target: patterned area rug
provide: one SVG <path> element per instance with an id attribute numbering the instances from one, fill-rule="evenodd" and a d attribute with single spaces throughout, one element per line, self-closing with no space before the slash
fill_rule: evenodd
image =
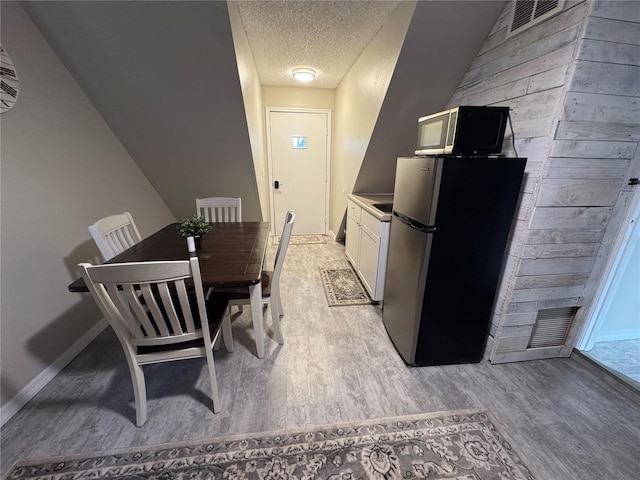
<path id="1" fill-rule="evenodd" d="M 371 300 L 354 271 L 350 267 L 344 268 L 319 269 L 323 285 L 329 306 L 343 306 L 354 305 L 371 304 Z"/>
<path id="2" fill-rule="evenodd" d="M 137 479 L 302 479 L 307 478 L 384 480 L 422 478 L 436 479 L 517 480 L 534 479 L 533 474 L 522 462 L 505 437 L 497 429 L 487 413 L 475 410 L 409 416 L 348 425 L 337 425 L 285 432 L 274 432 L 256 436 L 247 435 L 105 453 L 92 456 L 57 458 L 28 462 L 13 467 L 6 479 L 73 480 L 84 478 Z"/>
<path id="3" fill-rule="evenodd" d="M 326 237 L 323 235 L 291 235 L 289 244 L 292 245 L 320 244 L 326 243 Z M 280 241 L 280 235 L 273 236 L 273 245 L 278 245 Z"/>

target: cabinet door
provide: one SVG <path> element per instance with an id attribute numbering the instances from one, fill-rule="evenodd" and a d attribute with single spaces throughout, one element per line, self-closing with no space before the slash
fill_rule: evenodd
<path id="1" fill-rule="evenodd" d="M 351 215 L 347 215 L 347 220 L 345 242 L 345 252 L 349 260 L 356 269 L 358 268 L 358 262 L 360 238 L 360 227 L 359 222 L 354 219 Z"/>
<path id="2" fill-rule="evenodd" d="M 374 292 L 376 284 L 378 267 L 379 247 L 379 238 L 366 228 L 361 228 L 360 241 L 359 270 L 364 284 L 373 300 L 379 300 L 375 297 Z"/>

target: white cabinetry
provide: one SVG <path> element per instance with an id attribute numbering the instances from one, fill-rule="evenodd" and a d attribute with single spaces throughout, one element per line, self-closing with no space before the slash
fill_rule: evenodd
<path id="1" fill-rule="evenodd" d="M 349 199 L 348 203 L 347 218 L 345 242 L 345 251 L 348 258 L 352 265 L 357 269 L 359 254 L 359 248 L 361 232 L 360 223 L 362 208 Z"/>
<path id="2" fill-rule="evenodd" d="M 383 296 L 390 222 L 381 221 L 356 202 L 349 199 L 348 203 L 345 248 L 346 255 L 358 274 L 373 301 L 381 301 Z"/>

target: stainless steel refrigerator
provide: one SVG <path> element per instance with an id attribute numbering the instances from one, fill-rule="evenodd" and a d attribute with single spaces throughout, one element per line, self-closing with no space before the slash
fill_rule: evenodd
<path id="1" fill-rule="evenodd" d="M 496 292 L 526 164 L 525 158 L 483 157 L 432 157 L 397 158 L 397 163 L 383 306 L 383 322 L 396 349 L 407 364 L 419 366 L 477 362 L 482 359 Z"/>

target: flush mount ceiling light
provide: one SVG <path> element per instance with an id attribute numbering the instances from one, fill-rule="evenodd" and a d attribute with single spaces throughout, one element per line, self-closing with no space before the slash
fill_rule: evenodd
<path id="1" fill-rule="evenodd" d="M 295 68 L 292 73 L 294 78 L 299 81 L 303 82 L 307 82 L 312 81 L 315 77 L 316 72 L 312 69 L 308 68 Z"/>

